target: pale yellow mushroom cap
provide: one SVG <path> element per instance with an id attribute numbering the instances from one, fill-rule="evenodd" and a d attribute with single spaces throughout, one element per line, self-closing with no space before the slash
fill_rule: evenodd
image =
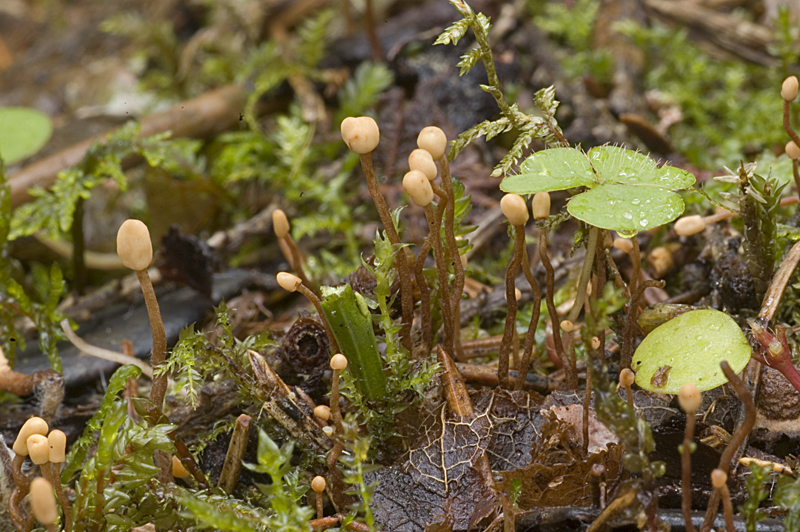
<path id="1" fill-rule="evenodd" d="M 288 235 L 290 228 L 289 222 L 287 217 L 284 211 L 280 209 L 273 210 L 272 218 L 274 231 L 278 238 L 284 238 Z"/>
<path id="2" fill-rule="evenodd" d="M 631 369 L 625 368 L 620 372 L 619 381 L 620 385 L 627 387 L 631 387 L 635 380 L 635 374 Z"/>
<path id="3" fill-rule="evenodd" d="M 691 383 L 687 383 L 681 387 L 678 396 L 679 403 L 682 409 L 686 412 L 696 412 L 700 406 L 702 401 L 702 397 L 695 384 Z"/>
<path id="4" fill-rule="evenodd" d="M 378 126 L 373 118 L 366 116 L 352 117 L 345 118 L 341 125 L 341 132 L 342 138 L 350 150 L 358 154 L 366 154 L 372 152 L 378 145 L 380 138 L 380 134 Z"/>
<path id="5" fill-rule="evenodd" d="M 326 481 L 324 477 L 320 476 L 316 476 L 312 481 L 311 486 L 313 491 L 317 493 L 321 493 L 325 490 L 326 486 Z"/>
<path id="6" fill-rule="evenodd" d="M 28 454 L 32 462 L 37 465 L 41 465 L 49 461 L 49 444 L 46 436 L 39 434 L 33 434 L 28 437 L 26 444 L 28 450 Z"/>
<path id="7" fill-rule="evenodd" d="M 429 126 L 422 129 L 418 136 L 417 143 L 419 148 L 429 152 L 433 160 L 440 160 L 445 153 L 447 146 L 447 139 L 445 134 L 440 128 L 433 126 Z"/>
<path id="8" fill-rule="evenodd" d="M 785 147 L 785 152 L 788 157 L 792 159 L 796 159 L 800 158 L 800 149 L 794 141 L 789 141 Z"/>
<path id="9" fill-rule="evenodd" d="M 52 485 L 45 479 L 41 477 L 37 477 L 30 483 L 30 500 L 32 513 L 38 522 L 45 525 L 51 525 L 55 523 L 58 517 L 58 512 Z"/>
<path id="10" fill-rule="evenodd" d="M 562 320 L 560 324 L 561 329 L 568 333 L 573 331 L 575 327 L 573 322 L 569 320 Z"/>
<path id="11" fill-rule="evenodd" d="M 286 272 L 279 272 L 276 277 L 279 285 L 284 289 L 290 292 L 295 292 L 302 283 L 302 280 L 297 276 L 293 274 Z"/>
<path id="12" fill-rule="evenodd" d="M 146 270 L 152 262 L 153 256 L 153 250 L 149 231 L 147 227 L 143 222 L 133 219 L 128 219 L 121 226 L 118 231 L 117 238 L 117 253 L 124 266 L 135 271 L 139 271 Z"/>
<path id="13" fill-rule="evenodd" d="M 335 370 L 344 370 L 347 366 L 348 362 L 346 357 L 342 354 L 335 354 L 330 361 L 330 367 Z"/>
<path id="14" fill-rule="evenodd" d="M 421 149 L 414 149 L 408 157 L 408 162 L 410 170 L 418 170 L 425 174 L 426 178 L 431 181 L 436 178 L 438 171 L 435 163 L 431 155 L 428 151 Z"/>
<path id="15" fill-rule="evenodd" d="M 789 101 L 793 101 L 797 97 L 798 91 L 798 78 L 795 76 L 788 76 L 784 81 L 782 85 L 781 92 L 781 96 L 784 100 Z"/>
<path id="16" fill-rule="evenodd" d="M 518 226 L 525 225 L 529 218 L 526 201 L 520 196 L 516 194 L 505 194 L 501 200 L 500 204 L 502 212 L 513 226 Z"/>
<path id="17" fill-rule="evenodd" d="M 14 453 L 23 456 L 28 456 L 27 442 L 28 438 L 33 434 L 47 435 L 49 426 L 46 421 L 38 417 L 32 417 L 23 424 L 13 445 L 13 449 Z"/>
<path id="18" fill-rule="evenodd" d="M 541 192 L 534 195 L 532 202 L 532 208 L 534 219 L 539 220 L 546 220 L 550 214 L 550 196 L 548 192 Z"/>
<path id="19" fill-rule="evenodd" d="M 49 454 L 49 461 L 55 463 L 63 463 L 66 457 L 65 453 L 66 443 L 66 436 L 61 430 L 52 430 L 48 436 Z"/>
<path id="20" fill-rule="evenodd" d="M 314 415 L 320 419 L 324 421 L 328 421 L 331 415 L 330 408 L 326 405 L 319 405 L 314 408 Z"/>
<path id="21" fill-rule="evenodd" d="M 631 239 L 619 237 L 614 239 L 613 246 L 617 249 L 621 250 L 625 253 L 629 253 L 633 250 L 633 245 Z"/>
<path id="22" fill-rule="evenodd" d="M 173 475 L 177 478 L 186 478 L 190 476 L 189 472 L 177 456 L 173 455 L 172 458 L 172 463 Z"/>
<path id="23" fill-rule="evenodd" d="M 414 203 L 421 207 L 426 207 L 432 202 L 434 195 L 430 182 L 424 173 L 418 170 L 411 170 L 403 177 L 403 185 L 404 189 L 409 195 Z"/>
<path id="24" fill-rule="evenodd" d="M 591 345 L 593 349 L 597 349 L 600 347 L 601 343 L 600 339 L 597 337 L 592 337 L 591 341 Z"/>
<path id="25" fill-rule="evenodd" d="M 720 469 L 714 469 L 711 473 L 711 478 L 712 486 L 717 489 L 722 488 L 726 484 L 728 477 L 727 473 Z"/>
<path id="26" fill-rule="evenodd" d="M 706 223 L 702 216 L 698 215 L 692 215 L 683 217 L 676 221 L 674 227 L 675 232 L 680 236 L 689 236 L 700 232 L 704 230 L 706 226 Z"/>

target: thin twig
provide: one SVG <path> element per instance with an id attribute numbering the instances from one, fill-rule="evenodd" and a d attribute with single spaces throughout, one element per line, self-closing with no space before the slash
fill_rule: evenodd
<path id="1" fill-rule="evenodd" d="M 81 352 L 88 355 L 122 365 L 134 365 L 140 368 L 143 374 L 151 378 L 153 377 L 153 371 L 150 365 L 136 358 L 125 355 L 125 354 L 99 347 L 89 344 L 79 337 L 72 329 L 67 319 L 63 319 L 60 325 L 68 340 Z"/>

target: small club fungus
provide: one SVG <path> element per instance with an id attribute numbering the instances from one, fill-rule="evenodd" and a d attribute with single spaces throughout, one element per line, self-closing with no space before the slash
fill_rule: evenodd
<path id="1" fill-rule="evenodd" d="M 642 341 L 633 358 L 631 367 L 636 373 L 635 383 L 644 389 L 661 393 L 678 394 L 685 383 L 693 383 L 699 391 L 705 391 L 724 384 L 727 380 L 720 368 L 720 361 L 727 361 L 736 374 L 745 367 L 751 357 L 751 348 L 744 334 L 732 318 L 720 311 L 702 309 L 685 313 L 656 328 Z"/>
<path id="2" fill-rule="evenodd" d="M 58 517 L 58 512 L 52 486 L 45 478 L 37 477 L 31 483 L 31 510 L 37 521 L 46 526 L 48 532 L 57 530 L 54 525 Z"/>

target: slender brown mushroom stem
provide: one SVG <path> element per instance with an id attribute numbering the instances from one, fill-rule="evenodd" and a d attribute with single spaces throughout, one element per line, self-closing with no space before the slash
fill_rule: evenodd
<path id="1" fill-rule="evenodd" d="M 302 284 L 297 287 L 297 291 L 304 295 L 312 304 L 315 308 L 326 332 L 330 347 L 330 351 L 335 352 L 339 351 L 338 345 L 328 322 L 322 309 L 320 300 L 313 291 L 312 291 Z"/>
<path id="2" fill-rule="evenodd" d="M 428 353 L 432 345 L 432 330 L 430 300 L 431 290 L 424 275 L 424 263 L 429 252 L 433 247 L 440 283 L 444 280 L 446 285 L 446 266 L 444 262 L 443 250 L 439 242 L 439 229 L 444 211 L 446 207 L 446 202 L 440 202 L 435 211 L 430 204 L 424 208 L 429 228 L 429 233 L 421 248 L 415 264 L 415 278 L 421 294 L 421 316 L 422 344 Z M 452 318 L 445 320 L 445 327 L 452 328 Z M 445 309 L 449 312 L 449 307 L 445 305 L 442 308 L 444 316 Z M 453 332 L 449 332 L 446 336 L 451 336 Z"/>
<path id="3" fill-rule="evenodd" d="M 147 269 L 136 271 L 144 296 L 152 333 L 153 347 L 151 354 L 151 363 L 154 374 L 150 394 L 150 399 L 158 408 L 162 408 L 167 386 L 167 374 L 158 375 L 158 368 L 166 361 L 166 337 L 158 303 Z M 158 478 L 161 483 L 166 485 L 173 481 L 171 456 L 163 451 L 155 451 L 156 463 L 160 470 Z"/>
<path id="4" fill-rule="evenodd" d="M 594 300 L 599 302 L 604 296 L 604 291 L 607 279 L 605 256 L 606 244 L 604 236 L 599 236 L 600 245 L 596 247 L 596 266 L 597 282 L 593 285 L 594 293 Z M 605 324 L 596 322 L 595 338 L 597 338 L 596 347 L 593 341 L 593 349 L 599 353 L 599 362 L 605 363 L 605 347 L 606 343 Z"/>
<path id="5" fill-rule="evenodd" d="M 632 244 L 632 251 L 630 255 L 633 270 L 629 284 L 629 295 L 634 295 L 640 281 L 641 259 L 641 255 L 640 248 L 637 236 L 635 236 L 630 239 Z"/>
<path id="6" fill-rule="evenodd" d="M 516 273 L 522 263 L 525 252 L 525 230 L 523 225 L 514 226 L 515 237 L 514 242 L 514 253 L 507 270 L 505 278 L 507 309 L 503 338 L 500 348 L 498 362 L 498 378 L 501 388 L 509 389 L 509 357 L 513 344 L 513 337 L 516 326 L 517 305 L 515 281 Z M 525 379 L 520 379 L 523 383 Z"/>
<path id="7" fill-rule="evenodd" d="M 724 516 L 727 532 L 735 532 L 736 530 L 733 520 L 733 508 L 727 483 L 728 476 L 726 472 L 720 469 L 716 469 L 711 472 L 711 480 L 714 491 L 718 493 L 722 499 L 724 510 Z"/>
<path id="8" fill-rule="evenodd" d="M 334 427 L 335 433 L 333 439 L 334 445 L 328 457 L 327 462 L 331 484 L 331 490 L 337 493 L 343 493 L 344 487 L 342 474 L 336 466 L 339 457 L 343 451 L 344 447 L 341 439 L 343 434 L 342 417 L 339 402 L 339 380 L 341 371 L 345 369 L 347 365 L 347 360 L 345 356 L 341 354 L 336 354 L 331 359 L 330 366 L 333 371 L 331 390 L 330 409 L 331 417 L 334 423 Z"/>
<path id="9" fill-rule="evenodd" d="M 727 474 L 730 469 L 732 459 L 739 448 L 744 442 L 755 424 L 757 412 L 753 399 L 742 379 L 732 370 L 726 361 L 722 361 L 720 365 L 724 374 L 744 405 L 746 414 L 744 422 L 735 431 L 721 456 L 718 468 Z M 710 499 L 702 527 L 700 532 L 708 532 L 711 528 L 714 519 L 717 513 L 721 495 L 715 490 Z"/>
<path id="10" fill-rule="evenodd" d="M 403 252 L 397 252 L 395 262 L 400 281 L 402 317 L 401 342 L 410 353 L 414 347 L 411 336 L 411 328 L 414 312 L 413 291 L 409 265 L 407 261 L 407 255 Z M 372 163 L 372 154 L 370 153 L 360 154 L 362 168 L 364 172 L 370 194 L 374 201 L 389 241 L 396 246 L 401 243 L 385 200 L 378 186 Z"/>
<path id="11" fill-rule="evenodd" d="M 586 380 L 585 395 L 583 404 L 582 419 L 583 455 L 587 457 L 589 456 L 589 411 L 591 403 L 592 389 L 592 374 L 591 367 L 588 367 L 586 373 Z"/>
<path id="12" fill-rule="evenodd" d="M 656 281 L 651 279 L 642 281 L 637 283 L 635 291 L 630 291 L 633 295 L 629 301 L 626 315 L 620 352 L 620 366 L 623 368 L 629 368 L 631 363 L 633 351 L 635 336 L 637 328 L 636 321 L 639 315 L 638 309 L 640 300 L 644 294 L 644 291 L 648 288 L 654 287 L 663 288 L 665 284 L 664 280 Z"/>
<path id="13" fill-rule="evenodd" d="M 791 124 L 790 110 L 791 108 L 791 101 L 783 100 L 783 127 L 785 131 L 792 141 L 794 141 L 797 146 L 800 146 L 800 138 L 793 128 Z"/>
<path id="14" fill-rule="evenodd" d="M 30 530 L 29 523 L 32 516 L 27 516 L 23 515 L 20 505 L 22 501 L 29 492 L 30 484 L 30 480 L 22 473 L 21 468 L 26 457 L 17 453 L 12 460 L 12 475 L 14 480 L 15 486 L 10 496 L 8 505 L 9 515 L 15 527 L 20 531 Z"/>
<path id="15" fill-rule="evenodd" d="M 681 388 L 679 395 L 679 402 L 686 415 L 686 426 L 684 438 L 680 449 L 682 466 L 682 496 L 681 507 L 687 532 L 697 532 L 692 522 L 691 507 L 692 494 L 691 489 L 691 454 L 694 450 L 694 434 L 696 419 L 695 415 L 702 401 L 702 397 L 694 384 L 688 383 Z"/>
<path id="16" fill-rule="evenodd" d="M 326 482 L 323 476 L 317 476 L 312 481 L 311 485 L 312 489 L 315 493 L 317 518 L 317 521 L 323 520 L 324 512 L 322 494 L 326 488 Z M 314 530 L 321 531 L 325 529 L 322 525 L 318 525 Z"/>
<path id="17" fill-rule="evenodd" d="M 545 269 L 547 289 L 545 298 L 553 329 L 554 346 L 558 357 L 562 362 L 566 377 L 566 384 L 569 389 L 575 389 L 577 386 L 577 375 L 573 371 L 573 367 L 566 353 L 560 340 L 561 335 L 556 331 L 560 324 L 559 319 L 554 302 L 554 295 L 555 289 L 554 280 L 555 274 L 547 252 L 547 231 L 546 227 L 541 227 L 539 234 L 539 248 L 540 258 Z"/>
<path id="18" fill-rule="evenodd" d="M 454 272 L 454 277 L 451 306 L 454 323 L 454 353 L 457 360 L 463 361 L 464 359 L 460 336 L 460 303 L 465 281 L 464 267 L 461 262 L 454 230 L 455 230 L 455 201 L 454 192 L 447 155 L 445 153 L 439 160 L 444 189 L 447 193 L 447 208 L 445 214 L 445 232 L 448 250 L 451 250 L 450 256 Z"/>
<path id="19" fill-rule="evenodd" d="M 523 272 L 532 289 L 533 295 L 533 304 L 532 315 L 523 345 L 523 355 L 518 369 L 518 376 L 515 382 L 514 390 L 522 390 L 526 381 L 532 355 L 535 345 L 535 334 L 540 316 L 541 298 L 541 291 L 533 275 L 531 266 L 527 252 L 525 249 L 522 255 L 522 266 Z"/>
<path id="20" fill-rule="evenodd" d="M 443 321 L 443 336 L 442 343 L 446 351 L 450 352 L 454 352 L 455 348 L 454 343 L 454 335 L 459 326 L 454 320 L 452 309 L 449 303 L 451 299 L 451 289 L 449 281 L 449 276 L 448 265 L 451 261 L 451 251 L 449 247 L 445 250 L 444 244 L 440 236 L 437 231 L 436 239 L 434 243 L 434 253 L 436 258 L 437 268 L 437 273 L 439 281 L 439 298 Z M 448 204 L 448 192 L 431 181 L 432 188 L 434 192 L 439 198 L 438 213 L 440 208 L 444 208 L 443 213 L 446 211 Z M 442 219 L 439 215 L 437 228 L 441 227 Z"/>
<path id="21" fill-rule="evenodd" d="M 278 240 L 279 246 L 283 255 L 290 267 L 302 280 L 304 285 L 313 290 L 313 288 L 304 271 L 303 265 L 305 261 L 303 256 L 297 245 L 289 232 L 290 228 L 288 219 L 284 211 L 280 209 L 274 209 L 272 217 L 274 231 Z"/>
<path id="22" fill-rule="evenodd" d="M 373 0 L 366 0 L 366 20 L 368 36 L 372 53 L 372 58 L 374 62 L 379 63 L 383 62 L 383 53 L 381 44 L 377 34 L 373 4 Z"/>

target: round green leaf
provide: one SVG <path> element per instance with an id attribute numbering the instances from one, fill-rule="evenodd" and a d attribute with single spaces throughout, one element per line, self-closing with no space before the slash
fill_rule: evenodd
<path id="1" fill-rule="evenodd" d="M 591 149 L 588 154 L 590 161 L 596 172 L 601 183 L 622 183 L 636 185 L 652 185 L 674 190 L 688 187 L 695 183 L 695 177 L 689 172 L 666 165 L 660 168 L 656 164 L 650 157 L 638 152 L 614 146 L 600 146 Z"/>
<path id="2" fill-rule="evenodd" d="M 19 107 L 0 108 L 0 156 L 8 164 L 22 160 L 35 153 L 44 146 L 50 137 L 52 130 L 50 118 L 46 115 L 34 109 Z"/>
<path id="3" fill-rule="evenodd" d="M 503 191 L 522 195 L 561 190 L 583 186 L 591 187 L 595 184 L 594 174 L 587 158 L 581 151 L 571 148 L 554 148 L 536 152 L 522 163 L 519 174 L 506 177 L 501 183 L 500 187 Z"/>
<path id="4" fill-rule="evenodd" d="M 684 211 L 684 203 L 680 196 L 673 192 L 659 187 L 610 184 L 603 184 L 572 198 L 568 204 L 568 210 L 571 215 L 589 224 L 600 228 L 618 231 L 621 235 L 630 237 L 638 232 L 662 225 L 676 219 Z"/>
<path id="5" fill-rule="evenodd" d="M 635 382 L 643 389 L 664 393 L 677 394 L 684 384 L 694 383 L 700 391 L 710 390 L 727 382 L 719 363 L 725 359 L 737 374 L 747 365 L 751 355 L 751 348 L 745 336 L 735 321 L 726 314 L 715 310 L 696 310 L 681 315 L 656 328 L 642 341 L 633 358 L 631 368 L 636 374 Z"/>

